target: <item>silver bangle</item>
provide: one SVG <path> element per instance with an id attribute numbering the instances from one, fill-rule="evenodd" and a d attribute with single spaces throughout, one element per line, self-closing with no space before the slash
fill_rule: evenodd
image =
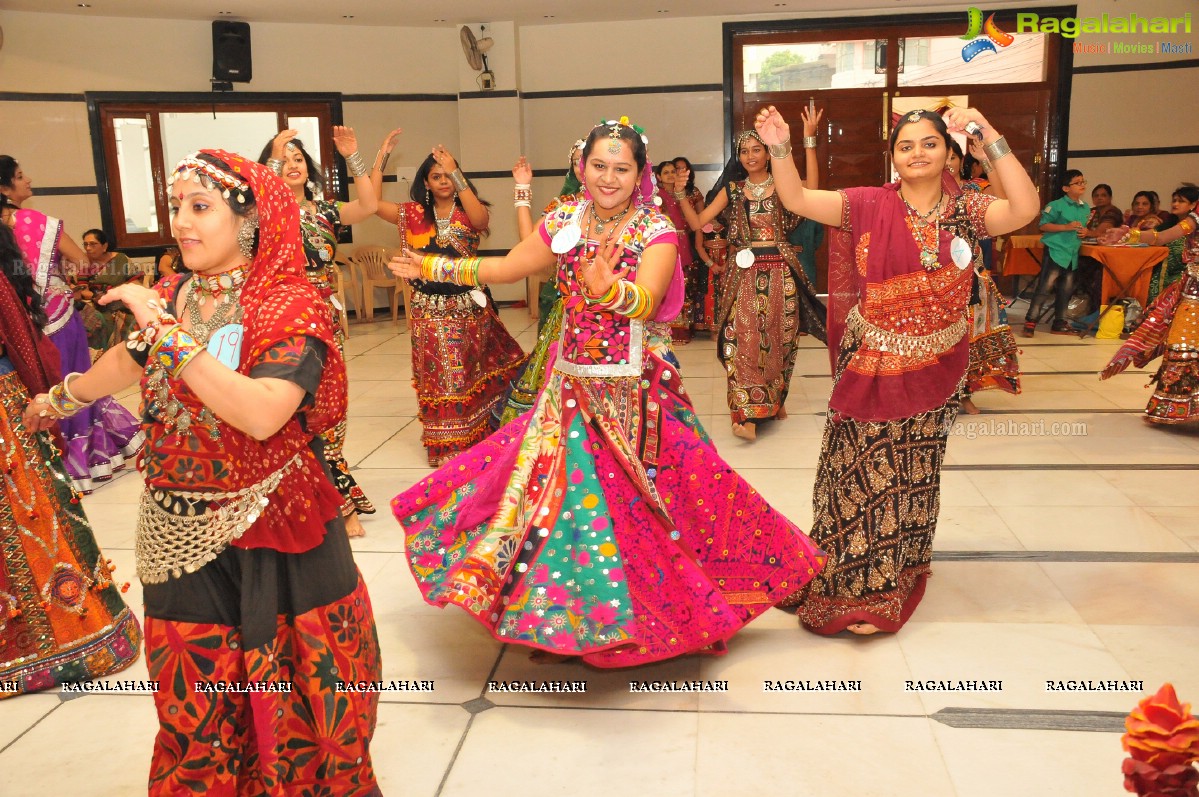
<path id="1" fill-rule="evenodd" d="M 818 142 L 817 136 L 813 135 L 811 136 L 804 136 L 803 141 L 803 145 L 805 149 L 813 149 L 817 148 Z"/>
<path id="2" fill-rule="evenodd" d="M 996 161 L 1012 152 L 1011 148 L 1006 141 L 1005 137 L 1001 136 L 993 142 L 984 145 L 983 150 L 990 161 Z"/>
<path id="3" fill-rule="evenodd" d="M 449 178 L 457 192 L 462 192 L 469 189 L 469 185 L 461 170 L 462 169 L 456 169 L 450 173 Z"/>
<path id="4" fill-rule="evenodd" d="M 266 163 L 267 167 L 273 171 L 277 175 L 281 176 L 285 165 L 283 160 L 275 158 L 269 158 Z"/>
<path id="5" fill-rule="evenodd" d="M 777 144 L 772 144 L 768 146 L 769 155 L 773 159 L 783 159 L 791 155 L 792 149 L 790 138 Z"/>
<path id="6" fill-rule="evenodd" d="M 355 178 L 361 177 L 368 174 L 367 168 L 359 151 L 356 151 L 345 158 L 350 175 Z"/>
<path id="7" fill-rule="evenodd" d="M 380 149 L 377 153 L 373 163 L 378 164 L 375 168 L 382 172 L 385 172 L 391 153 L 389 152 L 385 153 Z M 380 164 L 380 156 L 382 156 L 382 161 Z"/>
<path id="8" fill-rule="evenodd" d="M 984 158 L 981 162 L 980 162 L 984 172 L 985 173 L 989 174 L 992 169 L 993 169 L 993 165 L 990 160 Z"/>

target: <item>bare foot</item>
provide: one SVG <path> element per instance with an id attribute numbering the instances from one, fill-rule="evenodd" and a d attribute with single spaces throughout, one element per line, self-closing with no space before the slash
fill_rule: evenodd
<path id="1" fill-rule="evenodd" d="M 880 630 L 871 623 L 860 622 L 858 623 L 851 624 L 846 628 L 853 634 L 865 636 L 871 635 L 876 633 Z"/>
<path id="2" fill-rule="evenodd" d="M 576 658 L 575 656 L 555 653 L 540 649 L 534 649 L 530 654 L 529 658 L 531 662 L 539 664 L 549 664 L 566 662 Z"/>
<path id="3" fill-rule="evenodd" d="M 960 403 L 962 408 L 967 414 L 974 415 L 981 414 L 981 409 L 976 406 L 970 397 L 964 397 Z"/>
<path id="4" fill-rule="evenodd" d="M 752 441 L 756 440 L 756 424 L 750 423 L 733 423 L 732 428 L 733 434 L 737 437 L 748 441 Z"/>
<path id="5" fill-rule="evenodd" d="M 344 518 L 348 538 L 359 538 L 365 536 L 365 530 L 360 520 L 357 511 Z"/>
<path id="6" fill-rule="evenodd" d="M 780 421 L 785 420 L 789 417 L 787 412 L 784 407 L 780 407 L 775 416 L 775 420 Z"/>

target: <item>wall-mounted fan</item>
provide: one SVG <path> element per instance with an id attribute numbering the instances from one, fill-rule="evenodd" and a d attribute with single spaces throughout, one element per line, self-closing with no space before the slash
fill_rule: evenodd
<path id="1" fill-rule="evenodd" d="M 488 67 L 486 53 L 495 45 L 491 37 L 477 38 L 468 26 L 462 26 L 460 30 L 460 39 L 465 56 L 470 67 L 480 73 L 478 80 L 481 90 L 488 91 L 495 89 L 495 75 Z M 485 32 L 485 26 L 480 26 L 481 33 Z"/>

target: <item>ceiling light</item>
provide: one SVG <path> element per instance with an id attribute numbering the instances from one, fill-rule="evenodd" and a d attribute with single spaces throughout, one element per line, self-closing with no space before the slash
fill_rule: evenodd
<path id="1" fill-rule="evenodd" d="M 670 11 L 665 9 L 661 9 L 656 11 L 660 14 L 665 14 L 670 13 Z"/>
<path id="2" fill-rule="evenodd" d="M 342 15 L 343 20 L 344 19 L 353 19 L 354 15 L 350 14 L 352 15 Z"/>
<path id="3" fill-rule="evenodd" d="M 233 15 L 234 11 L 218 11 L 219 16 L 220 15 Z"/>
<path id="4" fill-rule="evenodd" d="M 554 15 L 543 15 L 543 18 L 547 19 L 551 19 L 554 18 Z"/>
<path id="5" fill-rule="evenodd" d="M 82 8 L 90 8 L 92 4 L 86 3 L 77 3 L 77 7 Z"/>
<path id="6" fill-rule="evenodd" d="M 432 21 L 439 23 L 443 23 L 447 21 L 448 20 L 444 19 L 438 18 L 440 19 L 435 19 Z"/>

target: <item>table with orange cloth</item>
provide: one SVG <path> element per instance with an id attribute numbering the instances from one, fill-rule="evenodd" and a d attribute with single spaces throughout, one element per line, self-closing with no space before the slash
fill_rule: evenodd
<path id="1" fill-rule="evenodd" d="M 1136 247 L 1083 244 L 1080 254 L 1094 258 L 1103 265 L 1102 301 L 1105 305 L 1115 298 L 1128 297 L 1136 298 L 1144 307 L 1147 303 L 1148 289 L 1153 267 L 1166 260 L 1169 248 L 1162 246 Z M 1012 235 L 1009 239 L 1003 270 L 1003 276 L 1039 275 L 1043 250 L 1040 235 Z M 1121 285 L 1127 286 L 1121 295 Z"/>

